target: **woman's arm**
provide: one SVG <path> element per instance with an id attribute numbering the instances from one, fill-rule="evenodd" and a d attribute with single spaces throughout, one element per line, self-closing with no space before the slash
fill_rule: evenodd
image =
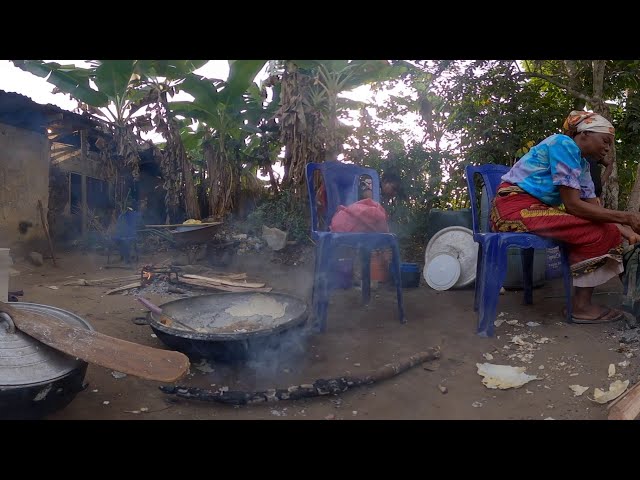
<path id="1" fill-rule="evenodd" d="M 640 213 L 632 212 L 626 212 L 608 209 L 601 207 L 594 202 L 581 200 L 579 190 L 561 185 L 559 186 L 560 196 L 567 212 L 578 217 L 595 222 L 608 223 L 616 223 L 629 225 L 633 231 L 640 233 Z"/>
<path id="2" fill-rule="evenodd" d="M 636 233 L 627 225 L 616 223 L 616 225 L 624 238 L 631 244 L 640 243 L 640 235 Z M 601 204 L 599 198 L 590 198 L 586 199 L 582 199 L 582 201 L 601 207 Z"/>

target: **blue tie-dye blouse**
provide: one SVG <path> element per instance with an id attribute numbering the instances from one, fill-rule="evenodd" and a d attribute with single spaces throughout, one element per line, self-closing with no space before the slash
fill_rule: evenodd
<path id="1" fill-rule="evenodd" d="M 582 156 L 579 148 L 573 139 L 565 135 L 556 134 L 547 138 L 534 147 L 516 162 L 510 171 L 502 177 L 502 180 L 517 185 L 531 195 L 551 206 L 557 206 L 562 203 L 558 186 L 566 186 L 580 191 L 580 198 L 595 198 L 595 190 L 590 171 L 589 164 Z"/>

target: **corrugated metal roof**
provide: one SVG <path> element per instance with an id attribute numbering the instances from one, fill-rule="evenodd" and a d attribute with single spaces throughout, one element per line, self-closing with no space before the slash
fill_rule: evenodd
<path id="1" fill-rule="evenodd" d="M 55 105 L 49 104 L 45 105 L 40 104 L 21 94 L 0 90 L 0 123 L 41 133 L 49 136 L 51 140 L 80 147 L 79 130 L 88 130 L 90 139 L 94 138 L 89 143 L 93 150 L 96 137 L 109 137 L 106 127 L 94 118 L 65 110 Z M 53 135 L 47 134 L 47 129 L 53 130 Z"/>
<path id="2" fill-rule="evenodd" d="M 57 120 L 63 119 L 67 122 L 86 128 L 96 128 L 100 126 L 94 119 L 71 112 L 51 104 L 43 105 L 35 102 L 26 96 L 12 92 L 7 92 L 0 90 L 0 122 L 27 129 L 44 133 L 49 124 Z"/>

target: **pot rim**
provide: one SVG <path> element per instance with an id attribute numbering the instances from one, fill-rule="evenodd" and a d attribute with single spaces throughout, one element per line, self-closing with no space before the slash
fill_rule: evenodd
<path id="1" fill-rule="evenodd" d="M 0 365 L 0 391 L 21 388 L 45 386 L 64 378 L 78 370 L 86 369 L 88 363 L 83 360 L 56 350 L 54 347 L 49 347 L 17 329 L 15 333 L 7 333 L 7 335 L 19 335 L 20 338 L 16 340 L 20 349 L 25 349 L 21 356 L 13 357 L 19 360 L 23 358 L 30 358 L 29 362 L 25 363 L 21 361 Z M 74 313 L 51 305 L 29 302 L 16 302 L 11 305 L 16 309 L 21 309 L 51 316 L 64 321 L 79 328 L 85 328 L 90 331 L 95 331 L 94 327 L 85 319 Z M 43 362 L 50 362 L 48 369 L 42 368 Z M 12 348 L 13 341 L 9 340 L 7 344 Z M 35 373 L 27 369 L 36 367 Z M 24 357 L 25 353 L 30 357 Z M 9 359 L 13 358 L 9 355 Z"/>
<path id="2" fill-rule="evenodd" d="M 172 328 L 163 324 L 158 321 L 152 312 L 147 312 L 147 317 L 149 321 L 149 325 L 154 329 L 171 336 L 195 340 L 214 341 L 238 341 L 269 336 L 294 327 L 306 322 L 309 310 L 306 301 L 298 296 L 282 292 L 272 292 L 263 293 L 265 295 L 273 294 L 290 298 L 299 302 L 304 306 L 304 310 L 297 316 L 286 322 L 267 329 L 263 329 L 251 332 L 208 333 L 185 331 L 187 330 Z M 203 297 L 224 296 L 250 293 L 252 292 L 222 292 L 203 295 L 197 297 Z M 184 301 L 195 297 L 188 297 L 175 300 L 159 305 L 161 308 L 171 304 Z"/>

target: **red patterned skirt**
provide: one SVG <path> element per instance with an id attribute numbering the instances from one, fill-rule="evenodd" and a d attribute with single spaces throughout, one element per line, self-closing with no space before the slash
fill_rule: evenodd
<path id="1" fill-rule="evenodd" d="M 526 193 L 519 187 L 504 181 L 499 187 L 491 210 L 490 221 L 493 230 L 499 232 L 527 232 L 561 241 L 569 246 L 569 258 L 574 276 L 591 272 L 605 264 L 608 258 L 621 257 L 622 251 L 622 236 L 615 223 L 596 223 L 567 213 L 562 206 L 554 207 L 544 204 L 538 199 Z"/>

